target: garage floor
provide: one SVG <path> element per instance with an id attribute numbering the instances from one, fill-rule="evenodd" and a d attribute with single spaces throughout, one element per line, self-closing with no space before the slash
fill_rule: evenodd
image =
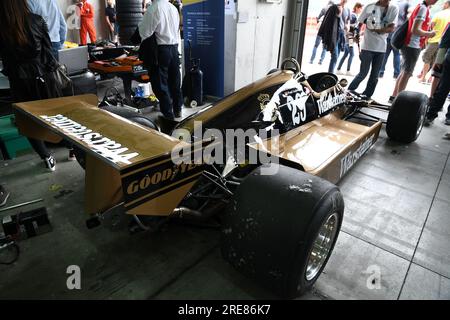
<path id="1" fill-rule="evenodd" d="M 11 266 L 0 266 L 0 298 L 81 299 L 270 299 L 275 297 L 244 278 L 225 263 L 220 256 L 218 231 L 170 224 L 157 234 L 143 233 L 131 236 L 126 231 L 112 232 L 101 227 L 90 231 L 85 226 L 86 216 L 83 211 L 84 173 L 77 163 L 66 161 L 67 150 L 56 148 L 55 152 L 57 163 L 57 172 L 47 174 L 36 154 L 29 154 L 14 160 L 0 162 L 1 183 L 6 185 L 11 194 L 8 206 L 42 197 L 45 202 L 26 209 L 46 205 L 53 227 L 53 232 L 20 242 L 21 252 L 20 260 Z M 450 141 L 441 138 L 450 128 L 442 125 L 442 118 L 430 128 L 426 128 L 418 141 L 408 146 L 400 145 L 387 140 L 384 130 L 377 144 L 350 172 L 340 184 L 346 203 L 346 209 L 343 227 L 333 254 L 324 272 L 317 282 L 313 291 L 300 299 L 450 299 Z M 69 291 L 66 286 L 66 268 L 71 265 L 79 265 L 82 272 L 82 290 Z M 1 212 L 0 217 L 17 211 Z"/>

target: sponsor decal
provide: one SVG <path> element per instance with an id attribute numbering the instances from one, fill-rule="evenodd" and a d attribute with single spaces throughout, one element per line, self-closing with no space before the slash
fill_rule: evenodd
<path id="1" fill-rule="evenodd" d="M 323 114 L 342 104 L 346 102 L 347 97 L 345 93 L 342 93 L 338 94 L 336 88 L 332 91 L 327 93 L 322 94 L 318 102 L 319 114 Z"/>
<path id="2" fill-rule="evenodd" d="M 374 144 L 375 136 L 373 135 L 369 137 L 354 151 L 349 152 L 348 154 L 341 159 L 341 165 L 340 178 L 342 178 L 354 165 L 372 146 Z"/>
<path id="3" fill-rule="evenodd" d="M 197 180 L 204 170 L 204 164 L 187 164 L 183 163 L 178 165 L 174 164 L 168 156 L 160 158 L 160 162 L 146 167 L 145 166 L 133 173 L 122 175 L 122 185 L 127 209 L 129 210 L 160 196 Z"/>
<path id="4" fill-rule="evenodd" d="M 128 152 L 129 149 L 114 141 L 105 137 L 99 133 L 94 132 L 90 129 L 62 115 L 49 116 L 43 115 L 44 116 L 39 116 L 53 127 L 62 131 L 67 135 L 87 144 L 91 149 L 102 157 L 116 164 L 120 163 L 127 164 L 132 164 L 131 160 L 139 156 L 139 153 L 135 152 Z"/>

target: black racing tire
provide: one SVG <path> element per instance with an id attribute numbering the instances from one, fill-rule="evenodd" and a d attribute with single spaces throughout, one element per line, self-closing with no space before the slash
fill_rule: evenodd
<path id="1" fill-rule="evenodd" d="M 294 298 L 311 289 L 323 270 L 334 248 L 342 223 L 344 211 L 344 201 L 338 187 L 322 179 L 292 168 L 281 166 L 276 175 L 269 176 L 261 174 L 262 167 L 258 168 L 245 178 L 236 191 L 232 200 L 224 211 L 221 247 L 223 257 L 237 270 L 283 298 Z M 324 223 L 334 221 L 333 227 L 334 233 L 330 235 L 328 251 L 315 269 L 308 269 L 308 263 L 313 245 Z"/>
<path id="2" fill-rule="evenodd" d="M 118 13 L 127 12 L 133 12 L 142 13 L 143 8 L 142 5 L 142 1 L 140 0 L 117 0 L 116 3 L 116 9 Z"/>
<path id="3" fill-rule="evenodd" d="M 139 115 L 134 117 L 128 118 L 128 120 L 139 124 L 146 127 L 157 131 L 161 131 L 157 124 L 152 120 L 147 117 Z"/>
<path id="4" fill-rule="evenodd" d="M 125 27 L 130 26 L 136 28 L 142 20 L 144 16 L 140 13 L 125 13 L 117 15 L 117 22 L 121 28 Z"/>
<path id="5" fill-rule="evenodd" d="M 427 110 L 428 101 L 428 97 L 424 94 L 416 92 L 407 91 L 403 91 L 396 98 L 391 107 L 388 118 L 386 127 L 386 131 L 389 138 L 395 141 L 403 143 L 411 143 L 417 140 L 422 130 Z"/>
<path id="6" fill-rule="evenodd" d="M 133 45 L 131 39 L 135 32 L 137 26 L 126 26 L 124 27 L 120 27 L 119 30 L 119 40 L 122 45 Z"/>

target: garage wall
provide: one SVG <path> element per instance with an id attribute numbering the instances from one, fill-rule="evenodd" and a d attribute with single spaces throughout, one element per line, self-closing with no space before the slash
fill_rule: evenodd
<path id="1" fill-rule="evenodd" d="M 257 0 L 238 0 L 237 5 L 236 53 L 235 68 L 235 88 L 236 90 L 265 76 L 270 69 L 277 68 L 283 16 L 286 16 L 286 20 L 289 20 L 289 13 L 290 1 L 284 0 L 279 4 L 267 3 Z"/>
<path id="2" fill-rule="evenodd" d="M 74 0 L 56 0 L 65 18 L 68 25 L 68 29 L 67 40 L 72 42 L 79 43 L 79 24 L 79 19 L 76 17 L 74 4 L 78 1 Z M 106 38 L 106 31 L 105 12 L 104 12 L 106 1 L 104 0 L 88 0 L 93 6 L 95 10 L 94 22 L 96 28 L 98 41 L 99 40 Z"/>

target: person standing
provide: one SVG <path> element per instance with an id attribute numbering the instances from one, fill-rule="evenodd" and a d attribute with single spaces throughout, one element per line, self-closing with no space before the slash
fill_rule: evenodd
<path id="1" fill-rule="evenodd" d="M 390 5 L 390 0 L 380 0 L 377 2 L 366 6 L 358 19 L 359 24 L 358 28 L 365 24 L 366 28 L 364 34 L 364 40 L 361 47 L 362 49 L 360 56 L 361 61 L 360 72 L 351 83 L 349 87 L 350 92 L 356 90 L 360 84 L 367 76 L 370 70 L 368 83 L 363 95 L 370 99 L 375 91 L 378 81 L 380 70 L 384 57 L 386 51 L 388 34 L 394 30 L 398 12 L 397 6 Z"/>
<path id="2" fill-rule="evenodd" d="M 430 125 L 438 116 L 439 110 L 440 112 L 443 107 L 450 90 L 450 25 L 448 25 L 440 43 L 438 53 L 436 59 L 436 63 L 434 69 L 440 71 L 440 81 L 438 86 L 436 90 L 432 96 L 429 102 L 429 106 L 425 121 L 425 125 Z M 450 126 L 450 105 L 447 110 L 445 124 Z"/>
<path id="3" fill-rule="evenodd" d="M 61 97 L 61 91 L 56 81 L 55 74 L 58 64 L 52 53 L 52 46 L 45 20 L 41 16 L 31 13 L 25 0 L 1 0 L 0 5 L 0 57 L 3 62 L 3 73 L 9 78 L 11 94 L 14 102 L 21 102 Z M 44 162 L 48 170 L 54 171 L 57 163 L 46 147 L 43 141 L 29 139 L 31 145 Z"/>
<path id="4" fill-rule="evenodd" d="M 393 79 L 397 79 L 400 73 L 401 61 L 401 56 L 400 51 L 392 47 L 391 43 L 392 35 L 393 37 L 393 32 L 388 35 L 387 41 L 387 48 L 382 65 L 380 72 L 379 78 L 384 78 L 385 68 L 391 52 L 393 53 L 393 66 L 394 70 Z M 399 10 L 397 22 L 396 29 L 400 28 L 408 19 L 408 16 L 410 7 L 409 0 L 399 0 L 397 3 L 398 10 Z"/>
<path id="5" fill-rule="evenodd" d="M 316 37 L 314 46 L 312 54 L 310 61 L 310 64 L 313 64 L 316 57 L 317 51 L 319 46 L 322 42 L 322 38 L 318 35 Z M 334 4 L 333 1 L 329 1 L 328 5 L 321 10 L 317 18 L 317 24 L 320 24 L 322 19 L 325 15 L 328 9 Z M 326 55 L 326 51 L 325 47 L 323 47 L 319 62 L 319 65 L 322 65 L 323 61 L 324 60 Z"/>
<path id="6" fill-rule="evenodd" d="M 350 16 L 350 25 L 349 30 L 346 35 L 346 41 L 344 54 L 338 66 L 337 70 L 338 74 L 348 56 L 347 72 L 347 76 L 351 76 L 351 67 L 354 55 L 354 41 L 355 29 L 357 25 L 358 16 L 360 15 L 364 5 L 358 2 L 354 6 L 353 11 Z"/>
<path id="7" fill-rule="evenodd" d="M 89 33 L 90 43 L 96 43 L 96 32 L 94 24 L 94 10 L 92 5 L 86 0 L 82 0 L 76 4 L 80 7 L 80 17 L 81 21 L 80 32 L 80 41 L 81 45 L 87 45 L 87 35 Z"/>
<path id="8" fill-rule="evenodd" d="M 151 5 L 147 10 L 141 22 L 138 27 L 142 42 L 154 35 L 156 39 L 157 51 L 157 64 L 153 64 L 149 66 L 150 81 L 154 92 L 160 103 L 160 107 L 161 111 L 166 118 L 172 119 L 181 117 L 182 106 L 183 102 L 181 86 L 180 61 L 178 47 L 180 40 L 180 35 L 179 31 L 180 19 L 178 9 L 167 0 L 154 0 Z"/>
<path id="9" fill-rule="evenodd" d="M 339 15 L 340 21 L 339 19 L 339 24 L 337 40 L 337 44 L 334 49 L 331 53 L 331 58 L 329 66 L 328 72 L 333 73 L 335 72 L 336 67 L 340 53 L 340 52 L 345 50 L 345 47 L 347 42 L 346 38 L 346 34 L 349 30 L 349 26 L 351 11 L 346 5 L 348 0 L 341 0 L 338 6 L 340 14 Z"/>
<path id="10" fill-rule="evenodd" d="M 117 29 L 116 26 L 116 11 L 113 0 L 107 0 L 107 6 L 105 10 L 105 17 L 106 23 L 108 27 L 108 33 L 107 31 L 108 40 L 112 42 L 116 42 Z"/>
<path id="11" fill-rule="evenodd" d="M 450 21 L 450 0 L 445 1 L 443 6 L 442 11 L 438 12 L 433 18 L 431 24 L 431 30 L 434 30 L 436 33 L 435 37 L 428 40 L 427 46 L 423 53 L 422 58 L 424 63 L 424 67 L 419 77 L 421 83 L 427 83 L 426 77 L 430 69 L 433 65 L 436 58 L 436 55 L 439 48 L 439 44 L 441 40 L 446 27 Z"/>
<path id="12" fill-rule="evenodd" d="M 28 6 L 31 12 L 38 15 L 42 16 L 46 23 L 49 31 L 49 34 L 52 45 L 52 52 L 55 58 L 58 59 L 58 52 L 63 46 L 66 39 L 67 30 L 67 26 L 64 17 L 55 0 L 28 0 Z"/>
<path id="13" fill-rule="evenodd" d="M 426 0 L 422 3 L 417 5 L 414 11 L 413 11 L 409 20 L 408 30 L 405 42 L 405 44 L 401 50 L 402 62 L 401 72 L 397 80 L 393 93 L 389 99 L 389 103 L 392 103 L 395 99 L 399 92 L 401 92 L 405 90 L 410 79 L 414 72 L 415 67 L 421 52 L 425 45 L 427 39 L 432 38 L 436 35 L 436 31 L 429 31 L 431 21 L 430 17 L 429 6 L 436 4 L 437 0 Z"/>

